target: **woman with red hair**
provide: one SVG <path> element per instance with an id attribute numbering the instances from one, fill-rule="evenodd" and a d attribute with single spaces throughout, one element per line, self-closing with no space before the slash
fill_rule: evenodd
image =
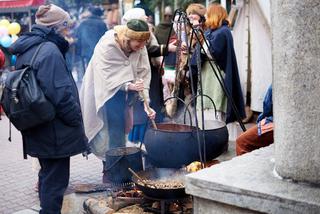
<path id="1" fill-rule="evenodd" d="M 244 103 L 240 82 L 236 57 L 234 49 L 232 33 L 229 28 L 229 22 L 227 19 L 228 16 L 226 11 L 220 4 L 211 4 L 207 9 L 205 26 L 207 30 L 204 32 L 206 42 L 204 44 L 204 48 L 206 51 L 206 56 L 201 58 L 201 62 L 202 66 L 201 70 L 202 82 L 202 93 L 209 96 L 215 103 L 218 114 L 215 114 L 211 101 L 204 97 L 202 106 L 199 98 L 197 102 L 197 109 L 198 111 L 203 107 L 206 120 L 215 120 L 217 119 L 228 123 L 236 121 L 237 117 L 232 109 L 230 99 L 228 99 L 210 65 L 210 61 L 217 72 L 217 76 L 219 76 L 220 82 L 223 82 L 230 96 L 234 101 L 241 118 L 245 118 Z"/>

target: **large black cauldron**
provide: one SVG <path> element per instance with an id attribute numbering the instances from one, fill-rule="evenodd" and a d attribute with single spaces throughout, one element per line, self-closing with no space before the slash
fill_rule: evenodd
<path id="1" fill-rule="evenodd" d="M 144 142 L 146 148 L 148 161 L 153 165 L 160 168 L 178 168 L 190 164 L 191 162 L 200 160 L 196 128 L 188 125 L 167 123 L 157 124 L 157 129 L 149 128 L 146 132 Z M 225 123 L 218 121 L 210 121 L 210 129 L 204 130 L 199 130 L 201 146 L 203 152 L 203 133 L 205 136 L 205 140 L 206 160 L 211 160 L 222 154 L 228 147 L 228 131 Z"/>

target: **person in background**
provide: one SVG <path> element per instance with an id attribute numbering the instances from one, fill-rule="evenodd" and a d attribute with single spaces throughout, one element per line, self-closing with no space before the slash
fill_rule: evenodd
<path id="1" fill-rule="evenodd" d="M 171 7 L 170 6 L 166 6 L 164 11 L 163 20 L 162 22 L 157 25 L 154 32 L 159 44 L 166 44 L 169 37 L 170 37 L 174 34 L 174 30 L 171 31 L 171 35 L 169 35 L 172 24 L 171 22 L 173 17 L 173 12 Z"/>
<path id="2" fill-rule="evenodd" d="M 108 29 L 113 29 L 113 27 L 119 23 L 119 0 L 107 0 L 105 8 L 107 12 L 106 14 L 107 18 L 107 25 Z"/>
<path id="3" fill-rule="evenodd" d="M 260 148 L 268 146 L 274 142 L 273 133 L 273 111 L 272 90 L 272 86 L 269 86 L 263 102 L 263 112 L 259 116 L 255 125 L 240 135 L 236 140 L 236 152 L 237 156 L 247 153 Z"/>
<path id="4" fill-rule="evenodd" d="M 33 66 L 36 71 L 36 78 L 47 99 L 55 106 L 56 113 L 55 118 L 51 121 L 21 132 L 24 146 L 24 156 L 28 155 L 38 158 L 41 167 L 39 173 L 39 184 L 40 214 L 57 214 L 61 212 L 64 193 L 68 186 L 70 173 L 70 157 L 79 154 L 87 152 L 88 148 L 87 143 L 87 139 L 84 131 L 82 117 L 77 88 L 71 74 L 66 68 L 65 54 L 68 50 L 69 45 L 62 35 L 64 29 L 69 27 L 70 17 L 68 13 L 54 4 L 40 6 L 36 13 L 36 25 L 33 25 L 30 33 L 23 34 L 9 49 L 13 54 L 17 55 L 16 69 L 20 69 L 25 65 L 30 63 L 31 59 L 39 45 L 43 45 L 40 49 Z"/>
<path id="5" fill-rule="evenodd" d="M 185 21 L 184 17 L 178 14 L 174 18 L 173 28 L 176 33 L 169 39 L 175 40 L 178 47 L 175 53 L 168 57 L 165 61 L 165 74 L 163 78 L 164 89 L 165 99 L 172 97 L 165 103 L 166 107 L 166 112 L 169 117 L 179 117 L 179 112 L 186 106 L 180 105 L 183 103 L 178 102 L 176 98 L 170 99 L 173 97 L 178 97 L 182 99 L 186 103 L 190 103 L 192 96 L 191 78 L 189 71 L 188 62 L 188 54 L 187 43 L 191 43 L 191 49 L 190 47 L 191 54 L 194 50 L 194 47 L 196 43 L 196 38 L 193 34 L 192 42 L 187 41 L 191 39 L 192 31 L 191 25 L 194 27 L 202 27 L 205 21 L 204 16 L 206 12 L 206 8 L 200 4 L 192 3 L 186 8 L 186 13 L 190 22 L 189 24 L 186 19 Z M 197 73 L 193 76 L 193 84 L 196 85 L 197 83 Z M 175 75 L 166 75 L 171 73 L 171 72 Z M 196 87 L 194 87 L 195 91 L 196 93 Z M 174 72 L 171 71 L 174 69 Z"/>
<path id="6" fill-rule="evenodd" d="M 205 17 L 207 11 L 205 6 L 201 4 L 197 3 L 192 3 L 187 7 L 186 12 L 188 18 L 192 27 L 200 30 L 205 31 L 206 28 L 205 23 L 206 20 Z M 192 49 L 193 50 L 194 50 L 197 39 L 195 35 L 193 35 L 191 43 Z M 191 39 L 192 31 L 191 27 L 189 26 L 187 27 L 189 31 L 187 33 L 190 39 Z M 204 43 L 202 39 L 204 38 L 200 37 L 202 44 Z"/>
<path id="7" fill-rule="evenodd" d="M 70 26 L 70 28 L 67 28 L 62 31 L 62 35 L 67 42 L 68 40 L 69 46 L 69 48 L 66 54 L 65 55 L 67 67 L 70 72 L 72 72 L 72 71 L 75 66 L 76 57 L 75 48 L 75 44 L 76 40 L 74 36 L 74 31 L 76 23 L 77 22 L 71 21 Z"/>
<path id="8" fill-rule="evenodd" d="M 205 53 L 200 51 L 200 46 L 197 47 L 192 57 L 192 64 L 196 66 L 199 64 L 197 57 L 201 55 L 200 59 L 202 67 L 200 71 L 202 75 L 202 93 L 212 98 L 217 108 L 218 114 L 216 114 L 211 101 L 205 97 L 203 100 L 203 104 L 204 116 L 207 120 L 211 121 L 216 119 L 228 123 L 234 122 L 237 118 L 231 104 L 231 100 L 228 100 L 219 82 L 219 79 L 224 85 L 233 100 L 241 119 L 245 118 L 244 103 L 240 82 L 236 57 L 233 42 L 232 34 L 229 27 L 229 23 L 227 19 L 228 16 L 226 10 L 219 4 L 214 3 L 208 7 L 206 15 L 206 22 L 205 22 L 207 29 L 204 34 L 206 43 L 204 45 Z M 197 109 L 199 113 L 202 109 L 201 100 L 197 98 Z M 217 72 L 219 78 L 218 80 L 209 63 L 210 61 Z M 220 71 L 217 70 L 219 66 Z M 207 126 L 206 128 L 211 128 Z"/>
<path id="9" fill-rule="evenodd" d="M 154 24 L 154 13 L 150 10 L 148 6 L 145 2 L 144 0 L 135 0 L 134 3 L 134 8 L 140 8 L 144 10 L 147 18 L 147 23 Z"/>
<path id="10" fill-rule="evenodd" d="M 80 92 L 81 107 L 83 111 L 84 125 L 86 133 L 89 139 L 91 152 L 104 161 L 107 150 L 125 146 L 125 142 L 126 124 L 131 127 L 126 129 L 131 130 L 132 121 L 127 121 L 131 118 L 126 115 L 128 109 L 128 105 L 132 105 L 136 97 L 145 98 L 144 109 L 149 118 L 155 119 L 155 110 L 146 108 L 149 101 L 149 90 L 151 74 L 147 51 L 145 46 L 150 36 L 148 25 L 145 21 L 137 19 L 132 19 L 125 25 L 115 26 L 113 30 L 110 30 L 101 38 L 96 47 L 85 74 Z M 104 171 L 103 182 L 107 182 L 105 173 Z"/>
<path id="11" fill-rule="evenodd" d="M 94 50 L 95 47 L 99 40 L 105 33 L 108 30 L 106 25 L 102 19 L 100 18 L 103 14 L 103 12 L 101 8 L 97 6 L 93 6 L 89 8 L 90 15 L 81 22 L 79 26 L 75 29 L 76 45 L 76 47 L 77 51 L 82 59 L 83 60 L 84 68 L 86 68 L 93 54 Z"/>

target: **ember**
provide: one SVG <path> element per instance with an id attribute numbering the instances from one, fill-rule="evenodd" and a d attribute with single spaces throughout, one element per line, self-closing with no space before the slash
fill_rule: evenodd
<path id="1" fill-rule="evenodd" d="M 122 191 L 116 192 L 115 197 L 125 197 L 138 198 L 142 198 L 143 196 L 142 192 L 136 189 L 128 191 Z"/>
<path id="2" fill-rule="evenodd" d="M 150 198 L 146 198 L 147 200 L 140 206 L 144 207 L 144 211 L 148 211 L 154 213 L 158 213 L 165 214 L 163 213 L 180 214 L 191 214 L 192 212 L 192 200 L 191 196 L 186 198 L 178 199 L 173 199 L 167 200 L 163 199 L 154 201 L 155 200 Z"/>

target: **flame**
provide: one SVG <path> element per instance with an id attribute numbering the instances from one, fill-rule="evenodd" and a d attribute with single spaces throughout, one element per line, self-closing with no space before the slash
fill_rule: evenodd
<path id="1" fill-rule="evenodd" d="M 193 162 L 186 167 L 187 172 L 194 172 L 198 171 L 202 169 L 201 162 L 197 161 L 195 161 Z M 213 165 L 220 163 L 220 161 L 216 160 L 212 160 L 205 163 L 205 168 L 210 167 Z"/>

